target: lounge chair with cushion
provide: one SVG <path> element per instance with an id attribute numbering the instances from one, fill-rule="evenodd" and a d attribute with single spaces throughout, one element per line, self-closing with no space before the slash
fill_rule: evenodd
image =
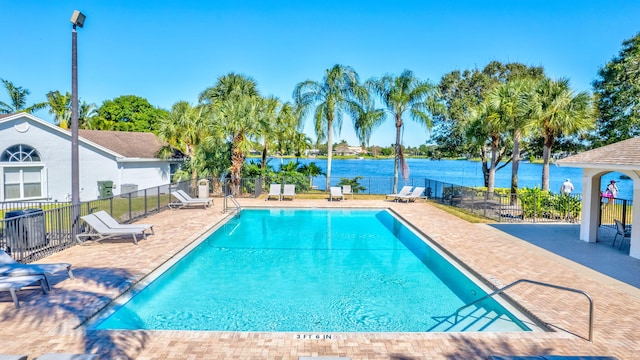
<path id="1" fill-rule="evenodd" d="M 411 186 L 403 186 L 400 191 L 396 194 L 387 194 L 385 198 L 389 198 L 389 197 L 394 199 L 394 201 L 397 201 L 399 196 L 405 196 L 410 195 L 413 187 Z"/>
<path id="2" fill-rule="evenodd" d="M 137 239 L 136 235 L 140 234 L 144 237 L 146 237 L 145 229 L 139 228 L 111 228 L 102 222 L 98 217 L 92 214 L 80 217 L 89 227 L 88 232 L 77 234 L 76 238 L 79 243 L 84 243 L 83 237 L 94 242 L 99 242 L 103 240 L 115 237 L 128 235 L 132 237 L 134 244 L 137 244 Z"/>
<path id="3" fill-rule="evenodd" d="M 16 294 L 16 291 L 23 289 L 23 288 L 37 285 L 40 286 L 44 294 L 47 294 L 48 290 L 48 286 L 44 275 L 31 275 L 29 276 L 10 276 L 0 277 L 0 291 L 6 291 L 10 292 L 13 301 L 16 308 L 21 308 Z"/>
<path id="4" fill-rule="evenodd" d="M 340 200 L 344 200 L 344 195 L 342 192 L 342 191 L 341 187 L 330 187 L 330 196 L 329 200 L 331 201 L 335 198 L 339 198 Z"/>
<path id="5" fill-rule="evenodd" d="M 211 204 L 211 199 L 206 199 L 192 198 L 186 194 L 184 191 L 178 190 L 177 191 L 170 193 L 179 201 L 170 203 L 169 202 L 168 206 L 173 209 L 180 208 L 194 207 L 192 206 L 198 207 L 202 206 L 204 209 L 208 208 Z"/>
<path id="6" fill-rule="evenodd" d="M 411 193 L 405 196 L 398 196 L 397 199 L 399 201 L 413 202 L 420 198 L 425 189 L 424 187 L 416 187 Z"/>
<path id="7" fill-rule="evenodd" d="M 268 200 L 273 197 L 278 198 L 276 199 L 281 200 L 281 195 L 282 197 L 281 191 L 282 187 L 281 184 L 274 184 L 270 184 L 270 186 L 269 192 L 266 196 L 265 201 Z"/>
<path id="8" fill-rule="evenodd" d="M 2 250 L 0 250 L 0 276 L 24 276 L 41 275 L 45 277 L 45 284 L 49 290 L 50 288 L 49 283 L 46 276 L 54 274 L 62 271 L 66 271 L 70 279 L 74 279 L 71 267 L 72 265 L 68 263 L 35 264 L 23 264 L 16 261 L 8 254 Z"/>
<path id="9" fill-rule="evenodd" d="M 283 191 L 281 197 L 281 199 L 284 199 L 286 197 L 290 197 L 293 201 L 295 198 L 295 194 L 296 196 L 295 189 L 295 185 L 293 184 L 284 184 Z"/>
<path id="10" fill-rule="evenodd" d="M 150 230 L 152 234 L 155 234 L 152 224 L 137 224 L 139 223 L 131 224 L 121 224 L 105 211 L 102 210 L 97 212 L 93 213 L 94 215 L 109 227 L 113 229 L 140 229 L 143 231 Z"/>

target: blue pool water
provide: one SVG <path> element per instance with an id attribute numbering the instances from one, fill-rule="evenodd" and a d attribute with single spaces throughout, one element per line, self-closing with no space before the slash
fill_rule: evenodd
<path id="1" fill-rule="evenodd" d="M 308 332 L 313 331 L 352 332 L 402 332 L 453 331 L 457 328 L 448 324 L 455 309 L 486 294 L 482 289 L 447 261 L 387 210 L 316 210 L 268 209 L 264 210 L 243 210 L 240 217 L 231 220 L 205 239 L 185 256 L 108 316 L 95 323 L 94 329 L 127 329 Z M 462 328 L 454 331 L 479 331 L 530 330 L 495 301 L 482 301 L 482 314 L 492 313 L 493 320 L 481 319 L 493 325 Z M 467 315 L 476 322 L 480 322 L 476 313 Z"/>

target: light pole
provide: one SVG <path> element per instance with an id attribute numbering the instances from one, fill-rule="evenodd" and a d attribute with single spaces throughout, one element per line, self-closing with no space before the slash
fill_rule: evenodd
<path id="1" fill-rule="evenodd" d="M 72 209 L 72 233 L 74 237 L 78 232 L 79 210 L 80 201 L 79 194 L 79 179 L 78 120 L 78 99 L 77 76 L 77 34 L 76 27 L 83 27 L 86 16 L 75 9 L 70 20 L 73 25 L 72 32 L 72 96 L 71 105 L 72 109 L 71 120 L 72 139 L 71 146 L 71 167 L 72 189 L 71 193 Z"/>

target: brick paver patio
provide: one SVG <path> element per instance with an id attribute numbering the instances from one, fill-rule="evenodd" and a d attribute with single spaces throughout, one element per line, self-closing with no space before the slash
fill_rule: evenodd
<path id="1" fill-rule="evenodd" d="M 72 262 L 76 279 L 70 280 L 61 275 L 52 279 L 52 291 L 44 297 L 41 292 L 28 290 L 17 293 L 23 308 L 16 310 L 8 293 L 0 294 L 1 339 L 0 354 L 28 354 L 30 360 L 44 353 L 99 353 L 102 359 L 296 359 L 300 356 L 345 356 L 355 359 L 483 359 L 492 354 L 530 355 L 539 354 L 578 355 L 609 355 L 624 359 L 640 359 L 640 290 L 600 274 L 482 224 L 471 224 L 422 202 L 406 204 L 375 200 L 351 200 L 330 202 L 323 200 L 265 201 L 261 199 L 238 199 L 242 206 L 353 207 L 390 208 L 438 245 L 489 282 L 498 286 L 523 278 L 585 290 L 595 301 L 594 342 L 588 342 L 588 303 L 581 295 L 525 285 L 508 292 L 517 302 L 540 319 L 562 329 L 554 332 L 500 333 L 339 333 L 323 334 L 172 331 L 89 331 L 83 325 L 84 321 L 135 282 L 158 267 L 227 216 L 221 212 L 221 201 L 217 199 L 214 207 L 208 210 L 196 209 L 167 210 L 140 221 L 154 224 L 155 234 L 135 245 L 129 240 L 106 241 L 98 245 L 76 246 L 49 257 L 41 262 Z"/>

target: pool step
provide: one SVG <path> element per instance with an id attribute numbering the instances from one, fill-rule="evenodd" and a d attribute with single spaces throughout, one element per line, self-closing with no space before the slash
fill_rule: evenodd
<path id="1" fill-rule="evenodd" d="M 487 310 L 481 307 L 471 307 L 464 310 L 458 315 L 457 320 L 455 315 L 449 316 L 441 320 L 439 324 L 430 329 L 430 331 L 437 332 L 479 332 L 486 331 L 490 332 L 511 331 L 523 331 L 520 327 L 503 314 L 499 314 L 492 310 Z"/>

